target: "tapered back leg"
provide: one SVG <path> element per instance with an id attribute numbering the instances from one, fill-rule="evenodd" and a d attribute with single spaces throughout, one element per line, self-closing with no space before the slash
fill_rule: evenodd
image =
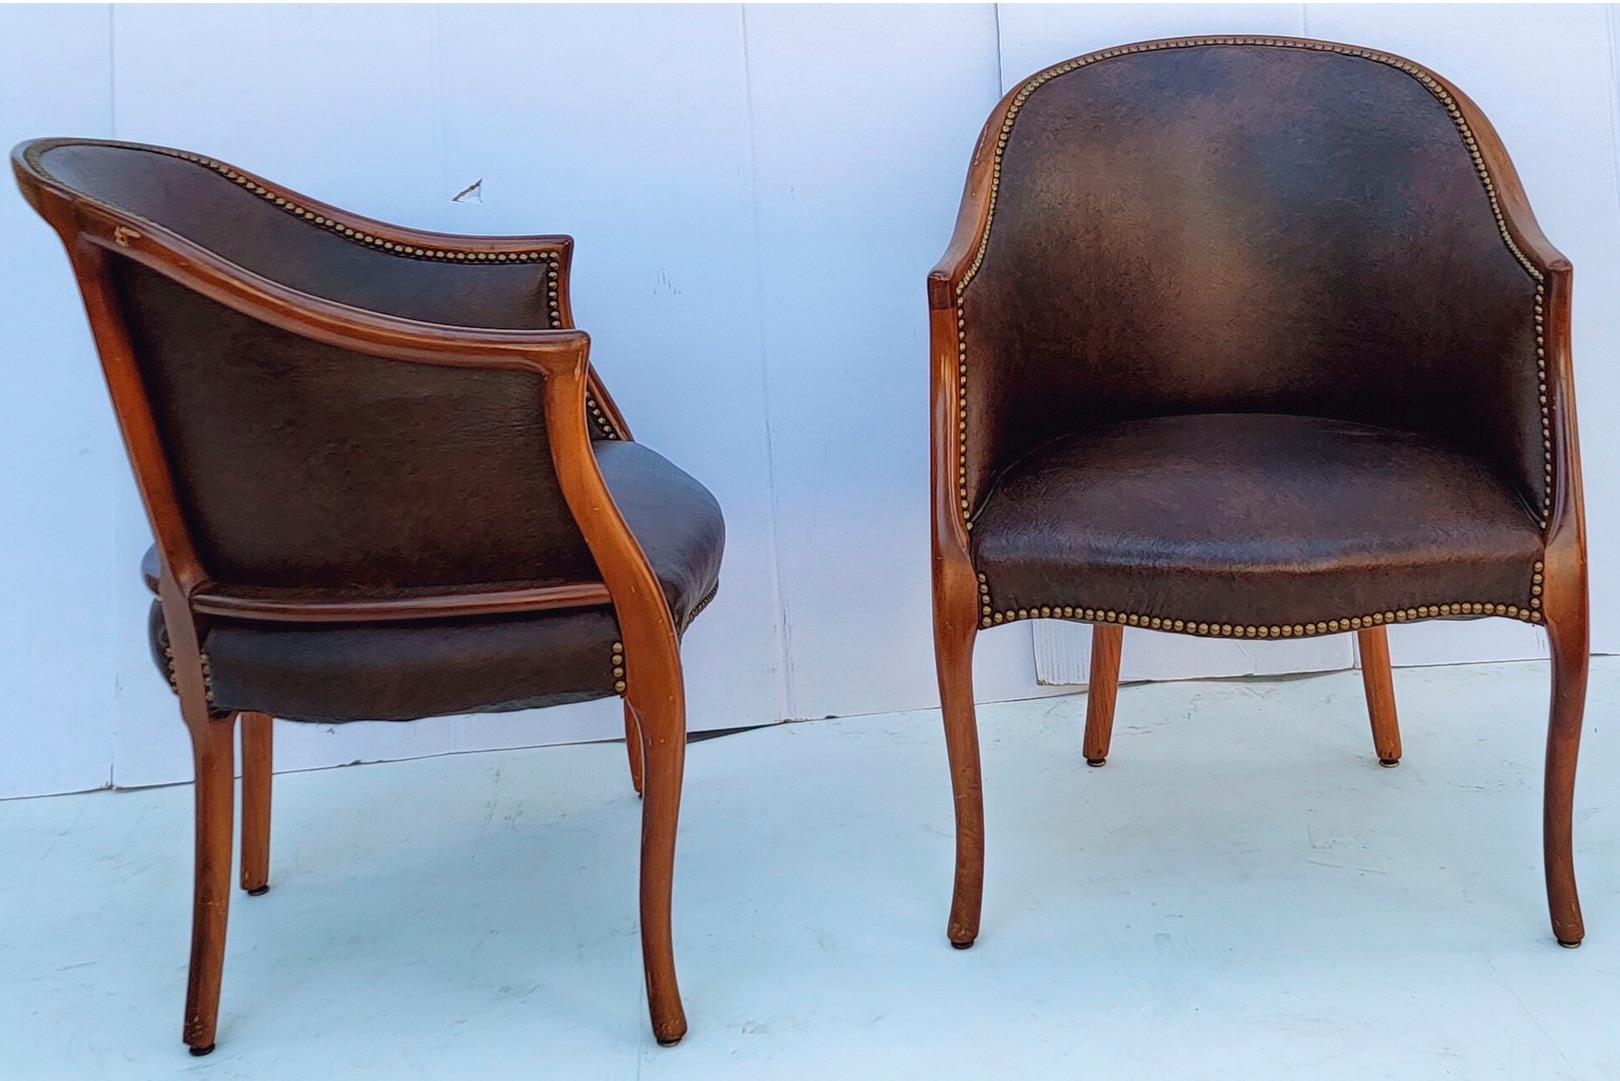
<path id="1" fill-rule="evenodd" d="M 265 714 L 248 712 L 239 714 L 242 754 L 242 804 L 241 827 L 242 840 L 240 885 L 249 895 L 260 896 L 269 889 L 269 862 L 273 773 L 273 719 Z"/>
<path id="2" fill-rule="evenodd" d="M 1087 711 L 1083 750 L 1087 764 L 1096 768 L 1104 765 L 1109 753 L 1117 695 L 1122 646 L 1123 627 L 1100 624 L 1093 627 L 1089 681 L 1087 691 Z"/>
<path id="3" fill-rule="evenodd" d="M 195 853 L 192 941 L 183 1038 L 195 1055 L 208 1054 L 215 1045 L 229 906 L 231 894 L 235 726 L 234 716 L 210 717 L 205 702 L 189 708 L 183 703 L 194 755 Z"/>
<path id="4" fill-rule="evenodd" d="M 974 701 L 972 662 L 977 630 L 976 596 L 972 593 L 951 591 L 951 583 L 936 577 L 934 614 L 936 663 L 955 810 L 956 848 L 954 884 L 947 938 L 958 949 L 969 948 L 978 936 L 983 893 L 984 827 L 981 771 Z"/>
<path id="5" fill-rule="evenodd" d="M 1386 628 L 1379 626 L 1358 631 L 1358 644 L 1363 682 L 1375 749 L 1380 765 L 1390 768 L 1398 764 L 1402 753 Z"/>

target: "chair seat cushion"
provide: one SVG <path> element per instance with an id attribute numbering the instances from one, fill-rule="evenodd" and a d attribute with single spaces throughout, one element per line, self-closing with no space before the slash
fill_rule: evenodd
<path id="1" fill-rule="evenodd" d="M 204 645 L 215 709 L 261 712 L 285 719 L 317 721 L 401 720 L 440 715 L 525 709 L 604 697 L 616 693 L 612 646 L 621 639 L 614 612 L 606 606 L 529 614 L 363 624 L 312 624 L 210 619 Z M 604 479 L 663 588 L 678 628 L 684 630 L 716 591 L 724 541 L 724 524 L 718 503 L 701 484 L 652 451 L 633 442 L 601 441 L 593 444 Z M 159 604 L 152 604 L 150 627 L 154 658 L 167 675 L 167 639 Z M 156 590 L 156 553 L 149 553 L 144 568 L 149 585 Z"/>
<path id="2" fill-rule="evenodd" d="M 1117 423 L 1047 442 L 1006 469 L 979 508 L 971 530 L 973 560 L 989 594 L 983 600 L 992 621 L 1051 614 L 1199 633 L 1253 636 L 1315 634 L 1422 616 L 1510 615 L 1539 618 L 1537 574 L 1543 539 L 1527 503 L 1482 461 L 1423 435 L 1336 420 L 1267 414 L 1208 414 L 1162 417 Z"/>

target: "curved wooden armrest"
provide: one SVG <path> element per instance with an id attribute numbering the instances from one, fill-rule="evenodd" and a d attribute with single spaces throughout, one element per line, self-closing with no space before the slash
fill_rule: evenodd
<path id="1" fill-rule="evenodd" d="M 1014 97 L 1022 87 L 1022 83 L 1005 94 L 985 122 L 974 148 L 954 229 L 946 250 L 928 276 L 928 296 L 930 309 L 945 310 L 955 307 L 957 289 L 968 273 L 983 241 L 989 223 L 996 141 Z"/>
<path id="2" fill-rule="evenodd" d="M 1496 203 L 1505 228 L 1525 257 L 1543 273 L 1549 275 L 1567 273 L 1572 269 L 1571 263 L 1545 236 L 1532 210 L 1515 167 L 1501 139 L 1488 118 L 1468 96 L 1444 78 L 1432 75 L 1454 99 L 1474 137 L 1481 160 L 1492 181 Z"/>
<path id="3" fill-rule="evenodd" d="M 82 207 L 77 257 L 101 258 L 94 248 L 117 252 L 221 304 L 288 332 L 375 357 L 451 366 L 496 368 L 553 374 L 587 365 L 589 336 L 580 330 L 498 329 L 430 323 L 342 304 L 293 289 L 243 268 L 167 230 L 99 208 Z"/>

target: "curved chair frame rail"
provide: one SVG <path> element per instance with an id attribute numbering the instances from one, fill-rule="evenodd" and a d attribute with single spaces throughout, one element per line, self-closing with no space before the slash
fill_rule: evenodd
<path id="1" fill-rule="evenodd" d="M 927 280 L 931 339 L 931 535 L 936 656 L 957 809 L 957 872 L 948 937 L 959 947 L 970 945 L 977 934 L 982 893 L 983 817 L 971 673 L 972 646 L 979 630 L 1027 619 L 1052 618 L 1096 624 L 1086 758 L 1101 765 L 1112 720 L 1120 635 L 1125 626 L 1220 638 L 1296 638 L 1355 631 L 1366 656 L 1388 658 L 1385 625 L 1430 619 L 1504 616 L 1546 627 L 1554 670 L 1546 776 L 1544 835 L 1549 902 L 1556 937 L 1564 945 L 1578 944 L 1585 932 L 1576 895 L 1571 848 L 1573 786 L 1585 692 L 1588 651 L 1587 554 L 1570 345 L 1572 265 L 1546 238 L 1536 221 L 1514 166 L 1491 123 L 1467 95 L 1429 69 L 1397 55 L 1356 46 L 1308 39 L 1258 36 L 1214 36 L 1161 39 L 1100 50 L 1051 66 L 1022 81 L 1003 97 L 985 123 L 973 153 L 953 236 Z M 1023 104 L 1049 81 L 1074 70 L 1131 54 L 1207 46 L 1244 46 L 1328 52 L 1388 65 L 1418 81 L 1452 117 L 1460 147 L 1470 155 L 1505 245 L 1535 285 L 1536 365 L 1544 447 L 1545 496 L 1537 515 L 1545 539 L 1528 598 L 1505 600 L 1428 599 L 1394 611 L 1326 614 L 1313 622 L 1284 625 L 1201 622 L 1163 613 L 1130 613 L 1066 603 L 1006 610 L 994 605 L 991 583 L 974 566 L 969 536 L 976 508 L 966 491 L 965 450 L 968 430 L 966 391 L 974 371 L 966 347 L 963 301 L 989 243 L 1003 155 Z M 1385 660 L 1383 672 L 1368 674 L 1369 701 L 1380 758 L 1391 764 L 1400 754 Z"/>
<path id="2" fill-rule="evenodd" d="M 158 593 L 169 638 L 175 687 L 192 740 L 197 774 L 197 866 L 192 955 L 184 1038 L 196 1054 L 214 1047 L 229 895 L 235 720 L 210 706 L 203 642 L 210 616 L 305 622 L 356 622 L 547 611 L 612 604 L 621 632 L 612 657 L 623 699 L 632 774 L 643 794 L 641 920 L 653 1029 L 660 1042 L 676 1043 L 687 1029 L 674 971 L 669 909 L 686 731 L 678 629 L 647 557 L 630 531 L 597 466 L 591 436 L 631 439 L 629 429 L 589 362 L 589 336 L 574 328 L 567 290 L 573 238 L 459 236 L 411 229 L 354 215 L 221 163 L 171 148 L 97 140 L 53 139 L 23 143 L 12 150 L 13 171 L 26 199 L 62 238 L 83 296 L 117 419 L 161 561 Z M 389 600 L 349 600 L 293 589 L 230 589 L 211 581 L 192 541 L 106 266 L 115 257 L 126 257 L 220 304 L 286 332 L 371 357 L 411 364 L 526 372 L 537 376 L 558 485 L 602 576 L 600 581 L 491 592 L 446 590 Z M 114 146 L 182 158 L 217 173 L 318 227 L 399 257 L 467 262 L 546 262 L 551 329 L 495 329 L 430 323 L 341 304 L 270 281 L 158 224 L 80 193 L 53 177 L 40 161 L 45 151 L 65 143 Z M 268 857 L 269 722 L 259 714 L 244 714 L 244 886 L 263 886 Z"/>

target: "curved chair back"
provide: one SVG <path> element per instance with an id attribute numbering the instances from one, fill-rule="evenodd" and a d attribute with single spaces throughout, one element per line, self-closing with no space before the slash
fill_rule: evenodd
<path id="1" fill-rule="evenodd" d="M 1546 496 L 1536 365 L 1542 277 L 1508 233 L 1480 145 L 1500 151 L 1495 135 L 1455 89 L 1413 63 L 1359 48 L 1275 39 L 1179 39 L 1092 54 L 1042 72 L 1014 91 L 992 117 L 975 163 L 990 168 L 988 218 L 958 305 L 966 375 L 1002 400 L 980 416 L 970 395 L 966 425 L 993 427 L 968 450 L 964 480 L 975 499 L 996 471 L 1046 439 L 1097 423 L 1158 415 L 1229 412 L 1307 414 L 1441 435 L 1490 459 L 1540 509 Z"/>

